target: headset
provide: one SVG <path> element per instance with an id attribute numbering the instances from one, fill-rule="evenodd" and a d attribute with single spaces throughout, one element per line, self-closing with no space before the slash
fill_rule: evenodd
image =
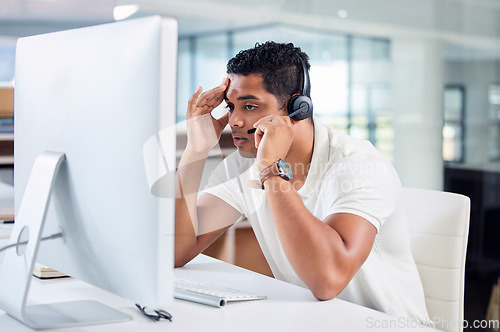
<path id="1" fill-rule="evenodd" d="M 302 65 L 303 71 L 303 75 L 304 79 L 302 93 L 299 95 L 292 96 L 288 103 L 287 108 L 289 117 L 295 120 L 302 120 L 311 117 L 313 113 L 313 104 L 311 99 L 307 96 L 307 92 L 309 88 L 310 84 L 309 80 L 309 76 L 306 65 L 303 59 L 299 55 L 298 57 Z"/>
<path id="2" fill-rule="evenodd" d="M 292 96 L 287 105 L 288 116 L 296 121 L 306 119 L 311 117 L 313 113 L 313 104 L 311 99 L 307 95 L 307 91 L 309 88 L 309 77 L 306 65 L 303 59 L 299 56 L 300 61 L 302 65 L 304 79 L 302 93 L 299 95 Z M 252 134 L 256 132 L 256 128 L 252 128 L 247 131 L 248 134 Z"/>

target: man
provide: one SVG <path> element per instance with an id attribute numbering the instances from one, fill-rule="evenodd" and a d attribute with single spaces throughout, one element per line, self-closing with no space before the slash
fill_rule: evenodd
<path id="1" fill-rule="evenodd" d="M 400 182 L 391 164 L 369 143 L 336 132 L 310 117 L 300 120 L 289 117 L 291 99 L 302 94 L 309 95 L 308 73 L 308 56 L 292 45 L 267 42 L 241 52 L 227 63 L 228 75 L 218 87 L 203 93 L 198 89 L 187 103 L 188 143 L 180 162 L 178 173 L 180 197 L 176 201 L 176 234 L 175 257 L 177 266 L 182 266 L 202 251 L 243 215 L 251 224 L 264 254 L 276 278 L 309 288 L 316 299 L 325 300 L 337 297 L 398 316 L 428 323 L 421 283 L 410 250 L 406 221 L 398 203 Z M 217 144 L 223 129 L 228 123 L 231 128 L 233 139 L 238 151 L 227 157 L 213 173 L 205 190 L 198 195 L 203 167 L 210 149 Z M 210 112 L 224 101 L 229 111 L 219 119 L 213 118 Z M 256 127 L 254 135 L 248 132 Z"/>

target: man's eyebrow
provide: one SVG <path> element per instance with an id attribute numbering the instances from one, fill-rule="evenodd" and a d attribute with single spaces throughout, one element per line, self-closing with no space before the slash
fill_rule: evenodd
<path id="1" fill-rule="evenodd" d="M 259 100 L 261 99 L 256 96 L 252 95 L 246 95 L 242 96 L 240 96 L 236 99 L 239 101 L 248 100 L 250 99 Z M 224 96 L 225 101 L 229 101 L 230 100 L 226 97 L 228 96 Z"/>
<path id="2" fill-rule="evenodd" d="M 246 100 L 251 99 L 259 100 L 261 99 L 253 95 L 243 95 L 245 96 L 241 96 L 236 99 L 240 101 L 242 100 Z"/>

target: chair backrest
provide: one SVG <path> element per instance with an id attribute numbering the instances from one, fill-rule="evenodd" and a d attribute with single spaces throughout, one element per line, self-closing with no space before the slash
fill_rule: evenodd
<path id="1" fill-rule="evenodd" d="M 418 269 L 424 290 L 427 309 L 431 320 L 436 323 L 436 328 L 446 331 L 463 331 L 463 323 L 465 263 L 469 227 L 470 205 L 470 199 L 463 195 L 439 191 L 409 188 L 403 188 L 401 197 L 403 206 L 408 219 L 410 234 L 411 250 Z"/>

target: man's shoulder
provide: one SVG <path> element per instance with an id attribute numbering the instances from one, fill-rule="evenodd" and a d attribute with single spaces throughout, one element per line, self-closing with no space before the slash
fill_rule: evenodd
<path id="1" fill-rule="evenodd" d="M 319 171 L 323 176 L 337 179 L 342 176 L 353 176 L 353 174 L 361 174 L 360 178 L 365 178 L 369 175 L 377 176 L 383 174 L 382 178 L 387 179 L 390 177 L 397 176 L 389 159 L 375 147 L 370 141 L 357 138 L 336 130 L 324 124 L 319 124 L 324 127 L 322 136 L 324 140 L 323 147 L 320 148 L 322 154 L 320 162 L 321 166 Z"/>
<path id="2" fill-rule="evenodd" d="M 323 127 L 318 129 L 323 131 L 327 134 L 329 147 L 330 157 L 335 157 L 339 158 L 352 156 L 355 155 L 368 155 L 380 157 L 381 153 L 376 149 L 370 141 L 355 137 L 343 132 L 338 131 L 323 123 L 314 124 Z"/>

